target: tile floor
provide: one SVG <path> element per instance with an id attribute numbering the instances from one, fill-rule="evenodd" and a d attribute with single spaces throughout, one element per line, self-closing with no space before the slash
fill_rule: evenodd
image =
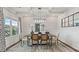
<path id="1" fill-rule="evenodd" d="M 38 48 L 35 44 L 33 47 L 29 46 L 28 47 L 26 43 L 25 42 L 23 46 L 22 47 L 21 43 L 19 43 L 7 50 L 6 52 L 77 52 L 72 49 L 59 42 L 58 46 L 56 46 L 53 42 L 51 47 L 50 47 L 46 45 L 39 45 Z"/>

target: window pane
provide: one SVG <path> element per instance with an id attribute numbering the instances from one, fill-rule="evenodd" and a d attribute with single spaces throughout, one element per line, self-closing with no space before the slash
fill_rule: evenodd
<path id="1" fill-rule="evenodd" d="M 6 25 L 10 25 L 10 19 L 8 18 L 4 18 L 4 22 L 5 20 L 4 24 Z"/>
<path id="2" fill-rule="evenodd" d="M 64 20 L 63 18 L 61 26 L 62 25 L 64 28 Z"/>
<path id="3" fill-rule="evenodd" d="M 68 27 L 68 18 L 65 18 L 64 21 L 64 26 L 67 27 Z"/>
<path id="4" fill-rule="evenodd" d="M 10 19 L 8 18 L 4 18 L 4 27 L 5 35 L 6 37 L 10 36 Z"/>
<path id="5" fill-rule="evenodd" d="M 12 21 L 12 35 L 16 35 L 17 33 L 17 21 L 13 20 Z"/>
<path id="6" fill-rule="evenodd" d="M 73 21 L 73 15 L 72 15 L 70 16 L 69 17 L 69 21 Z"/>
<path id="7" fill-rule="evenodd" d="M 69 16 L 69 26 L 73 26 L 73 15 L 71 16 Z"/>
<path id="8" fill-rule="evenodd" d="M 43 33 L 44 30 L 44 26 L 46 25 L 42 24 L 40 25 L 40 29 Z"/>
<path id="9" fill-rule="evenodd" d="M 12 26 L 18 27 L 17 26 L 17 21 L 13 20 L 12 21 Z"/>
<path id="10" fill-rule="evenodd" d="M 41 17 L 34 17 L 33 20 L 34 18 L 35 27 L 34 27 L 36 32 L 44 31 L 44 23 L 45 25 L 46 19 L 45 20 L 44 15 L 41 19 Z M 42 23 L 43 25 L 41 25 Z"/>
<path id="11" fill-rule="evenodd" d="M 40 24 L 35 24 L 35 32 L 40 32 Z"/>
<path id="12" fill-rule="evenodd" d="M 74 15 L 74 26 L 79 26 L 79 13 L 78 13 Z"/>
<path id="13" fill-rule="evenodd" d="M 63 19 L 61 19 L 61 27 L 65 27 L 63 25 Z"/>

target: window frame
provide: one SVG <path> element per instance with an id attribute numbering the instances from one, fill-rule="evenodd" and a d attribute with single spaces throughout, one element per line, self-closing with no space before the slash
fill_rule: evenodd
<path id="1" fill-rule="evenodd" d="M 16 34 L 15 35 L 19 34 L 19 29 L 20 31 L 19 26 L 18 21 L 19 23 L 19 21 L 9 17 L 5 17 L 4 20 L 4 28 L 5 28 L 5 18 L 11 19 L 10 20 L 10 35 L 5 37 L 15 36 L 12 34 L 12 27 L 13 29 L 12 21 L 16 21 L 17 23 L 16 30 Z M 5 30 L 5 29 L 4 29 L 4 30 Z"/>
<path id="2" fill-rule="evenodd" d="M 18 23 L 16 20 L 12 19 L 11 21 L 11 25 L 12 29 L 13 29 L 14 25 L 12 25 L 12 21 L 15 21 L 17 24 L 17 26 L 15 26 L 16 28 L 16 34 L 15 35 L 19 34 L 18 33 Z M 12 37 L 13 35 L 13 31 L 12 32 Z"/>
<path id="3" fill-rule="evenodd" d="M 10 29 L 10 35 L 8 36 L 4 35 L 7 37 L 10 37 L 11 35 L 11 19 L 7 17 L 5 17 L 4 20 L 4 32 L 5 30 L 5 26 L 6 26 L 5 22 L 5 18 L 10 19 L 10 23 L 9 28 L 10 26 L 9 31 Z"/>
<path id="4" fill-rule="evenodd" d="M 77 26 L 75 26 L 75 16 L 76 14 L 79 14 L 79 12 L 74 13 L 62 19 L 61 19 L 61 27 L 77 27 Z M 68 18 L 68 26 L 64 26 L 66 24 L 63 21 L 65 21 L 65 18 Z M 71 17 L 72 16 L 72 20 L 69 19 L 69 17 Z M 72 26 L 70 26 L 70 21 L 72 23 Z M 72 21 L 72 22 L 71 21 Z"/>

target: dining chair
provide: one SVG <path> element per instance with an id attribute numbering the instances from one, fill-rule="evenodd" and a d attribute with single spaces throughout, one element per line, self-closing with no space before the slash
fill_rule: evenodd
<path id="1" fill-rule="evenodd" d="M 58 45 L 59 37 L 60 33 L 57 34 L 59 35 L 52 35 L 53 42 L 54 40 L 55 42 L 56 47 Z"/>
<path id="2" fill-rule="evenodd" d="M 56 40 L 57 38 L 56 45 L 58 45 L 59 38 L 60 34 L 60 32 L 59 32 L 57 37 Z"/>
<path id="3" fill-rule="evenodd" d="M 26 35 L 22 37 L 21 42 L 21 46 L 23 47 L 25 42 L 27 41 L 27 36 Z"/>
<path id="4" fill-rule="evenodd" d="M 31 38 L 32 40 L 32 46 L 34 43 L 34 41 L 36 41 L 38 46 L 39 42 L 39 38 L 38 34 L 32 34 Z"/>
<path id="5" fill-rule="evenodd" d="M 48 34 L 41 34 L 41 44 L 42 46 L 42 42 L 45 41 L 46 41 L 46 44 L 48 44 L 49 37 Z"/>

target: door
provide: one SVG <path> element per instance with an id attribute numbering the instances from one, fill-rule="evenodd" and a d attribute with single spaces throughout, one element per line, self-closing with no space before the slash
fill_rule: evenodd
<path id="1" fill-rule="evenodd" d="M 35 24 L 35 32 L 40 32 L 40 24 Z"/>

